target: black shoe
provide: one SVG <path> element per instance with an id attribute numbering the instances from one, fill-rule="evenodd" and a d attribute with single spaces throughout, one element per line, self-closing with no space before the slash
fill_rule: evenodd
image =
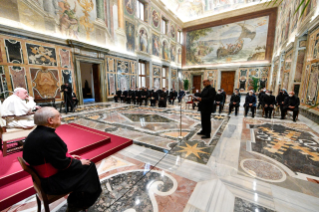
<path id="1" fill-rule="evenodd" d="M 296 122 L 295 118 L 294 120 L 293 118 L 293 122 Z"/>
<path id="2" fill-rule="evenodd" d="M 284 120 L 284 118 L 279 118 L 282 120 Z"/>
<path id="3" fill-rule="evenodd" d="M 210 136 L 205 136 L 207 135 L 203 136 L 200 138 L 205 139 L 210 138 Z"/>
<path id="4" fill-rule="evenodd" d="M 197 133 L 197 135 L 206 135 L 202 132 L 198 132 L 200 133 Z"/>

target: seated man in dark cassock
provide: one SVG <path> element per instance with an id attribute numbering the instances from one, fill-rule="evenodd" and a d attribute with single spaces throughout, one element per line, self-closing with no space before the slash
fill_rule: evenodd
<path id="1" fill-rule="evenodd" d="M 288 95 L 284 89 L 281 89 L 279 94 L 277 95 L 276 99 L 276 103 L 280 108 L 281 113 L 283 111 L 284 103 L 285 99 L 288 98 Z"/>
<path id="2" fill-rule="evenodd" d="M 158 101 L 158 96 L 156 92 L 153 90 L 150 92 L 150 98 L 151 106 L 155 106 L 156 104 L 157 99 Z"/>
<path id="3" fill-rule="evenodd" d="M 126 102 L 127 104 L 131 104 L 132 92 L 132 91 L 130 88 L 127 93 Z"/>
<path id="4" fill-rule="evenodd" d="M 136 104 L 136 92 L 135 88 L 132 88 L 131 91 L 132 91 L 131 96 L 131 100 L 133 104 Z"/>
<path id="5" fill-rule="evenodd" d="M 118 99 L 121 98 L 122 92 L 119 88 L 116 92 L 116 94 L 114 96 L 114 101 L 117 102 L 118 102 Z"/>
<path id="6" fill-rule="evenodd" d="M 250 90 L 249 93 L 250 94 L 246 96 L 244 107 L 245 107 L 245 117 L 246 117 L 249 109 L 250 107 L 252 114 L 253 119 L 254 117 L 256 106 L 256 97 L 253 92 L 253 90 Z"/>
<path id="7" fill-rule="evenodd" d="M 146 100 L 147 96 L 147 92 L 146 89 L 143 88 L 140 93 L 140 107 L 143 103 L 144 100 L 145 102 L 145 106 L 147 102 Z"/>
<path id="8" fill-rule="evenodd" d="M 222 110 L 222 106 L 224 101 L 224 96 L 221 92 L 221 89 L 219 89 L 215 97 L 214 102 L 213 109 L 213 113 L 217 112 L 216 111 L 217 106 L 219 106 L 219 112 L 220 114 Z"/>
<path id="9" fill-rule="evenodd" d="M 78 102 L 79 102 L 75 93 L 73 91 L 72 95 L 73 107 L 75 108 L 77 106 Z"/>
<path id="10" fill-rule="evenodd" d="M 72 109 L 70 110 L 72 113 L 74 106 L 73 107 L 72 97 L 72 93 L 73 93 L 71 85 L 70 86 L 68 82 L 65 83 L 65 84 L 61 86 L 61 93 L 62 91 L 64 96 L 65 112 L 68 113 L 69 111 L 69 107 Z"/>
<path id="11" fill-rule="evenodd" d="M 296 122 L 296 117 L 298 113 L 299 109 L 300 101 L 298 97 L 296 97 L 294 91 L 290 91 L 292 92 L 289 92 L 289 97 L 285 98 L 283 109 L 283 111 L 281 113 L 281 119 L 284 119 L 286 114 L 288 110 L 293 111 L 293 121 Z"/>
<path id="12" fill-rule="evenodd" d="M 164 87 L 159 98 L 159 102 L 158 107 L 166 107 L 167 105 L 167 93 L 165 88 Z"/>
<path id="13" fill-rule="evenodd" d="M 264 105 L 263 100 L 265 95 L 266 89 L 267 88 L 262 88 L 264 89 L 261 89 L 258 95 L 258 104 L 257 108 L 259 109 L 261 104 L 263 106 Z"/>
<path id="14" fill-rule="evenodd" d="M 240 105 L 240 96 L 239 91 L 237 88 L 234 93 L 232 95 L 230 100 L 229 109 L 228 115 L 230 115 L 231 112 L 234 107 L 235 107 L 235 115 L 236 117 L 238 113 L 238 109 Z"/>
<path id="15" fill-rule="evenodd" d="M 159 88 L 156 92 L 158 97 L 158 100 L 162 94 L 163 91 L 160 89 Z"/>
<path id="16" fill-rule="evenodd" d="M 194 110 L 197 105 L 198 107 L 199 100 L 197 98 L 193 98 L 192 102 L 193 100 L 193 106 L 192 104 L 193 110 Z M 200 93 L 199 90 L 196 90 L 196 91 L 194 95 L 196 97 L 200 97 Z"/>
<path id="17" fill-rule="evenodd" d="M 122 94 L 123 100 L 121 99 L 123 103 L 126 103 L 127 95 L 128 97 L 128 90 L 124 90 Z"/>
<path id="18" fill-rule="evenodd" d="M 276 103 L 275 96 L 272 95 L 272 91 L 269 91 L 267 90 L 264 97 L 263 102 L 264 102 L 265 118 L 271 118 L 272 113 L 275 105 Z"/>
<path id="19" fill-rule="evenodd" d="M 34 116 L 34 121 L 37 126 L 37 128 L 29 134 L 25 141 L 23 152 L 23 158 L 37 173 L 40 177 L 42 189 L 49 195 L 59 195 L 72 192 L 68 197 L 68 211 L 75 211 L 84 210 L 93 205 L 100 195 L 102 191 L 99 178 L 95 164 L 76 155 L 69 155 L 67 146 L 64 142 L 55 132 L 56 128 L 61 125 L 61 116 L 57 110 L 52 107 L 44 107 L 37 111 Z"/>
<path id="20" fill-rule="evenodd" d="M 145 106 L 148 106 L 149 93 L 150 95 L 148 88 L 144 88 L 144 91 L 146 95 L 145 96 Z"/>
<path id="21" fill-rule="evenodd" d="M 177 97 L 177 93 L 175 89 L 172 89 L 170 93 L 169 101 L 171 105 L 174 105 L 174 103 Z"/>
<path id="22" fill-rule="evenodd" d="M 227 97 L 226 93 L 222 87 L 221 90 L 221 94 L 223 95 L 223 99 L 222 106 L 223 107 L 226 100 L 226 95 Z"/>

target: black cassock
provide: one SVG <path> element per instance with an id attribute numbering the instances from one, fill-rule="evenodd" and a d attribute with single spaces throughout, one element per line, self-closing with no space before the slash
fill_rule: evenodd
<path id="1" fill-rule="evenodd" d="M 68 207 L 80 208 L 85 209 L 93 205 L 99 196 L 102 190 L 95 164 L 93 162 L 89 165 L 82 165 L 81 161 L 73 158 L 66 157 L 67 150 L 68 152 L 67 146 L 61 138 L 55 133 L 55 129 L 43 126 L 38 126 L 35 130 L 30 133 L 26 139 L 23 150 L 23 158 L 32 166 L 37 166 L 45 163 L 50 163 L 59 172 L 47 178 L 40 178 L 42 186 L 45 192 L 52 195 L 64 194 L 72 191 L 68 198 Z"/>

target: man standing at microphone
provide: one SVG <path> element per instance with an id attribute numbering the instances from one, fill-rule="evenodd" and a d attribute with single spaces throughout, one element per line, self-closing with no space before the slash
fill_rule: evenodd
<path id="1" fill-rule="evenodd" d="M 201 114 L 201 124 L 202 128 L 201 132 L 198 133 L 198 135 L 204 135 L 200 138 L 206 139 L 204 138 L 210 138 L 211 130 L 211 116 L 214 100 L 216 93 L 215 89 L 211 86 L 210 81 L 206 78 L 203 82 L 204 88 L 200 95 L 202 97 L 198 97 L 195 99 L 199 100 L 199 105 L 198 103 L 199 110 Z"/>

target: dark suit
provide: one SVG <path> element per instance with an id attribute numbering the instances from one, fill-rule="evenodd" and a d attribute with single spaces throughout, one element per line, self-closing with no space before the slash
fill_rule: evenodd
<path id="1" fill-rule="evenodd" d="M 274 108 L 274 106 L 276 103 L 275 96 L 271 95 L 268 96 L 266 93 L 263 100 L 265 112 L 265 117 L 267 118 L 271 118 L 271 115 Z M 271 106 L 272 104 L 272 108 Z"/>
<path id="2" fill-rule="evenodd" d="M 259 109 L 260 105 L 264 106 L 263 105 L 263 100 L 265 95 L 266 95 L 264 91 L 261 91 L 258 95 L 258 104 L 257 108 Z"/>
<path id="3" fill-rule="evenodd" d="M 293 119 L 295 122 L 297 114 L 299 110 L 300 101 L 298 97 L 294 96 L 291 97 L 289 97 L 285 98 L 283 109 L 283 111 L 281 113 L 281 118 L 284 119 L 285 115 L 288 110 L 293 111 Z M 292 109 L 289 108 L 289 106 L 294 106 L 294 108 Z"/>
<path id="4" fill-rule="evenodd" d="M 284 103 L 283 103 L 288 96 L 286 92 L 282 93 L 279 93 L 276 98 L 276 103 L 279 105 L 281 113 L 283 111 Z"/>
<path id="5" fill-rule="evenodd" d="M 245 106 L 244 104 L 245 110 L 245 115 L 246 117 L 249 109 L 250 107 L 252 112 L 252 117 L 254 117 L 254 115 L 256 107 L 256 97 L 255 95 L 249 96 L 251 95 L 247 95 L 245 101 Z M 249 104 L 252 104 L 252 106 L 249 106 Z"/>
<path id="6" fill-rule="evenodd" d="M 64 93 L 64 97 L 65 111 L 66 113 L 69 112 L 69 108 L 70 106 L 71 108 L 70 112 L 71 111 L 73 111 L 74 105 L 73 107 L 72 96 L 72 92 L 73 94 L 72 87 L 70 85 L 66 86 L 65 84 L 61 86 L 61 89 Z"/>
<path id="7" fill-rule="evenodd" d="M 166 106 L 167 102 L 167 92 L 163 92 L 162 90 L 160 97 L 158 107 L 166 107 L 167 105 Z"/>
<path id="8" fill-rule="evenodd" d="M 217 112 L 216 111 L 217 105 L 219 106 L 219 113 L 221 113 L 223 106 L 224 99 L 224 95 L 221 93 L 219 94 L 218 94 L 215 96 L 213 109 L 213 113 Z"/>
<path id="9" fill-rule="evenodd" d="M 185 91 L 181 91 L 180 89 L 178 97 L 178 102 L 180 103 L 182 99 L 185 95 Z"/>
<path id="10" fill-rule="evenodd" d="M 232 95 L 230 100 L 229 109 L 229 113 L 227 114 L 230 114 L 233 108 L 234 106 L 235 108 L 235 114 L 237 117 L 238 111 L 238 110 L 240 103 L 240 94 L 237 95 L 233 94 Z"/>
<path id="11" fill-rule="evenodd" d="M 116 93 L 114 97 L 114 101 L 117 102 L 118 102 L 118 98 L 120 98 L 122 93 L 122 92 L 123 91 L 120 90 L 116 91 Z"/>
<path id="12" fill-rule="evenodd" d="M 206 136 L 209 137 L 210 137 L 211 129 L 211 114 L 213 106 L 214 100 L 216 93 L 215 89 L 209 85 L 204 88 L 200 95 L 201 96 L 201 100 L 198 105 L 199 109 L 199 110 L 201 113 L 201 121 L 202 129 L 201 133 Z"/>

